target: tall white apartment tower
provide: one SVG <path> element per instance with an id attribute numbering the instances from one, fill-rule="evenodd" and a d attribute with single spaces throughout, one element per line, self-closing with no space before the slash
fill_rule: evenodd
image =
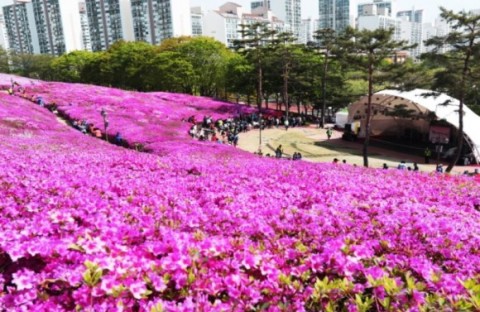
<path id="1" fill-rule="evenodd" d="M 5 6 L 3 8 L 4 21 L 10 49 L 18 53 L 34 53 L 34 48 L 32 40 L 32 36 L 31 23 L 29 23 L 29 14 L 31 20 L 33 12 L 30 7 L 26 6 L 30 4 L 28 1 L 14 1 L 13 4 Z"/>
<path id="2" fill-rule="evenodd" d="M 0 13 L 0 44 L 3 49 L 7 51 L 10 49 L 7 32 L 7 30 L 5 26 L 5 22 L 4 18 L 3 13 Z"/>
<path id="3" fill-rule="evenodd" d="M 354 27 L 355 17 L 355 7 L 352 0 L 319 0 L 319 29 L 324 29 L 329 28 L 334 30 L 337 32 L 341 32 L 348 26 Z"/>
<path id="4" fill-rule="evenodd" d="M 269 11 L 271 8 L 270 6 L 271 0 L 253 0 L 255 1 L 251 1 L 251 9 L 252 11 L 259 7 L 266 7 Z"/>
<path id="5" fill-rule="evenodd" d="M 279 19 L 270 11 L 265 7 L 260 6 L 251 12 L 247 13 L 242 6 L 232 2 L 227 2 L 216 10 L 206 12 L 204 18 L 204 28 L 203 35 L 211 37 L 223 43 L 229 48 L 233 47 L 235 40 L 244 39 L 240 31 L 242 29 L 242 25 L 249 25 L 257 23 L 265 24 L 270 29 L 279 32 L 287 31 L 283 21 Z"/>
<path id="6" fill-rule="evenodd" d="M 89 26 L 86 5 L 84 2 L 79 2 L 78 5 L 79 5 L 80 23 L 81 30 L 82 44 L 82 50 L 91 51 L 92 51 L 91 39 L 90 34 L 90 28 Z"/>
<path id="7" fill-rule="evenodd" d="M 131 0 L 131 6 L 133 21 L 133 27 L 135 40 L 148 42 L 152 44 L 157 44 L 168 38 L 180 36 L 184 35 L 188 36 L 192 34 L 191 9 L 189 0 Z"/>
<path id="8" fill-rule="evenodd" d="M 31 4 L 33 9 L 36 34 L 38 38 L 39 50 L 41 54 L 61 55 L 69 51 L 82 49 L 82 37 L 80 23 L 80 16 L 78 2 L 67 0 L 32 0 Z"/>
<path id="9" fill-rule="evenodd" d="M 301 15 L 301 0 L 273 0 L 269 1 L 270 9 L 274 15 L 285 23 L 285 27 L 294 34 L 295 37 L 300 38 L 300 30 L 302 22 Z"/>
<path id="10" fill-rule="evenodd" d="M 302 22 L 301 26 L 300 31 L 299 43 L 306 44 L 313 41 L 314 30 L 313 26 L 314 24 L 313 19 L 309 18 L 307 19 L 303 19 Z"/>
<path id="11" fill-rule="evenodd" d="M 410 29 L 410 36 L 409 41 L 408 39 L 409 44 L 416 44 L 417 46 L 411 50 L 411 54 L 414 58 L 420 56 L 422 50 L 424 49 L 423 45 L 423 10 L 415 10 L 415 7 L 410 10 L 401 11 L 397 12 L 397 18 L 402 20 L 403 24 L 410 23 L 411 28 Z"/>
<path id="12" fill-rule="evenodd" d="M 130 0 L 85 0 L 87 14 L 89 25 L 92 49 L 94 51 L 99 51 L 108 49 L 110 45 L 119 40 L 134 40 Z"/>
<path id="13" fill-rule="evenodd" d="M 386 16 L 390 16 L 394 17 L 395 13 L 395 2 L 391 0 L 374 0 L 372 1 L 358 4 L 358 16 L 366 16 L 375 15 Z"/>
<path id="14" fill-rule="evenodd" d="M 19 53 L 34 53 L 49 54 L 58 56 L 70 51 L 81 49 L 81 38 L 80 15 L 78 6 L 78 2 L 67 0 L 14 0 L 12 5 L 4 6 L 3 10 L 10 48 Z"/>
<path id="15" fill-rule="evenodd" d="M 191 14 L 192 32 L 192 36 L 194 37 L 203 35 L 204 23 L 204 15 L 203 11 L 201 7 L 192 7 L 191 10 Z"/>

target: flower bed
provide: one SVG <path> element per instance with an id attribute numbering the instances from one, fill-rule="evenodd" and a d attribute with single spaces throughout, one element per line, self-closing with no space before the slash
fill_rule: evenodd
<path id="1" fill-rule="evenodd" d="M 0 168 L 0 307 L 2 311 L 60 311 L 77 309 L 87 311 L 318 311 L 417 310 L 428 307 L 432 310 L 476 310 L 480 269 L 480 187 L 471 178 L 397 171 L 356 168 L 346 165 L 320 164 L 264 159 L 218 145 L 192 143 L 178 119 L 191 113 L 173 105 L 173 99 L 150 102 L 146 95 L 90 86 L 80 104 L 62 104 L 68 93 L 78 98 L 77 85 L 54 84 L 57 105 L 79 118 L 95 119 L 101 106 L 116 112 L 122 104 L 122 117 L 111 117 L 122 125 L 124 136 L 129 140 L 130 128 L 136 140 L 150 143 L 160 156 L 123 149 L 89 137 L 56 122 L 53 113 L 17 97 L 0 94 Z M 49 84 L 42 86 L 42 95 L 47 98 Z M 151 104 L 158 112 L 142 106 Z M 161 126 L 152 128 L 158 119 Z M 108 101 L 100 102 L 103 95 Z"/>

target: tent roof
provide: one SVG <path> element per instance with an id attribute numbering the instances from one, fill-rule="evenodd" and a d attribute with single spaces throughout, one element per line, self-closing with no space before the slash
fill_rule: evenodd
<path id="1" fill-rule="evenodd" d="M 402 98 L 418 105 L 431 112 L 435 113 L 438 119 L 445 119 L 450 124 L 458 129 L 459 123 L 458 113 L 459 105 L 459 100 L 458 100 L 443 93 L 435 93 L 430 90 L 416 89 L 411 91 L 385 90 L 375 93 L 379 95 L 390 96 Z M 464 134 L 469 138 L 473 145 L 473 152 L 477 161 L 480 161 L 480 116 L 477 115 L 464 104 Z"/>

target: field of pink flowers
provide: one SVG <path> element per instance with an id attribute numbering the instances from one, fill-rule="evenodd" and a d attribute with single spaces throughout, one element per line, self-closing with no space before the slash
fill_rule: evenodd
<path id="1" fill-rule="evenodd" d="M 152 153 L 139 153 L 94 139 L 59 123 L 49 111 L 19 97 L 0 93 L 0 311 L 396 311 L 474 311 L 480 309 L 480 187 L 471 177 L 426 174 L 401 171 L 357 168 L 346 165 L 318 164 L 259 158 L 227 146 L 190 140 L 187 133 L 188 124 L 180 120 L 194 113 L 224 116 L 236 111 L 211 100 L 171 94 L 140 94 L 99 87 L 35 82 L 27 91 L 43 96 L 47 102 L 53 101 L 71 117 L 101 122 L 100 108 L 108 109 L 113 132 L 119 129 L 127 140 L 149 144 Z"/>
<path id="2" fill-rule="evenodd" d="M 245 106 L 216 101 L 210 99 L 181 94 L 163 93 L 140 93 L 123 91 L 109 88 L 87 85 L 71 85 L 63 83 L 42 83 L 34 81 L 23 85 L 29 98 L 41 96 L 46 103 L 55 103 L 61 113 L 71 119 L 85 120 L 96 125 L 99 129 L 104 130 L 103 121 L 101 114 L 102 109 L 107 112 L 109 124 L 107 131 L 111 138 L 118 132 L 132 144 L 140 143 L 149 151 L 159 154 L 165 154 L 176 148 L 177 142 L 184 142 L 191 124 L 185 121 L 191 116 L 195 116 L 199 122 L 207 114 L 215 119 L 232 117 L 232 116 L 253 111 L 253 109 Z"/>

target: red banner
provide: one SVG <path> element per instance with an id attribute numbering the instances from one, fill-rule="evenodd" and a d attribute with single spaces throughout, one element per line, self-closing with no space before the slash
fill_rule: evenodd
<path id="1" fill-rule="evenodd" d="M 449 142 L 451 129 L 449 127 L 439 126 L 432 126 L 430 127 L 429 136 L 429 141 L 433 143 L 437 143 L 446 144 Z"/>

